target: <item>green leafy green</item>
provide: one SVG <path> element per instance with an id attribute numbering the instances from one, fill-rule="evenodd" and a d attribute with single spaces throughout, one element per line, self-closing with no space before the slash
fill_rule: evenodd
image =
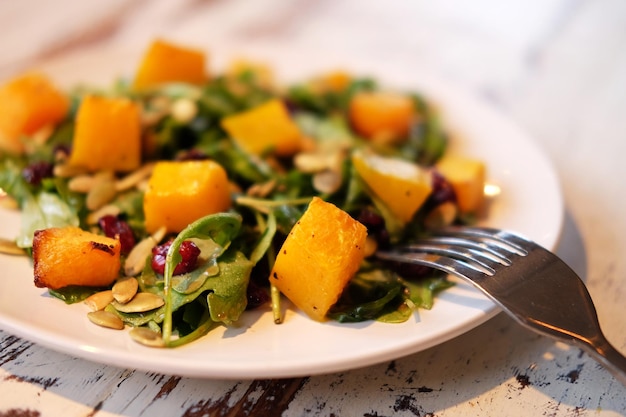
<path id="1" fill-rule="evenodd" d="M 77 213 L 62 199 L 56 194 L 46 192 L 42 192 L 25 200 L 22 209 L 21 226 L 20 233 L 16 240 L 18 246 L 24 248 L 29 248 L 32 246 L 34 231 L 54 227 L 75 226 L 79 226 L 79 219 Z"/>
<path id="2" fill-rule="evenodd" d="M 103 290 L 103 288 L 80 286 L 69 286 L 64 288 L 56 289 L 49 289 L 48 292 L 51 295 L 63 301 L 67 304 L 72 304 L 84 301 L 88 297 L 98 292 Z"/>
<path id="3" fill-rule="evenodd" d="M 403 294 L 405 287 L 399 277 L 390 271 L 381 269 L 375 269 L 368 271 L 360 271 L 348 284 L 339 300 L 331 309 L 328 314 L 330 318 L 340 322 L 357 322 L 377 319 L 383 315 L 396 310 L 404 301 Z"/>
<path id="4" fill-rule="evenodd" d="M 170 342 L 172 330 L 172 314 L 185 298 L 181 299 L 172 288 L 172 279 L 174 268 L 182 259 L 179 250 L 181 244 L 188 239 L 208 239 L 225 249 L 237 235 L 241 227 L 242 217 L 235 213 L 220 213 L 204 217 L 191 224 L 177 235 L 167 252 L 163 283 L 163 289 L 165 304 L 165 315 L 163 323 L 163 339 L 166 345 Z M 209 309 L 212 320 L 227 323 L 231 323 L 239 318 L 240 314 L 245 310 L 246 300 L 246 288 L 252 266 L 251 262 L 238 253 L 228 262 L 218 262 L 219 272 L 218 277 L 210 277 L 205 282 L 205 286 L 193 293 L 198 295 L 205 290 L 212 289 L 218 295 L 208 296 Z M 187 299 L 193 295 L 186 295 Z"/>

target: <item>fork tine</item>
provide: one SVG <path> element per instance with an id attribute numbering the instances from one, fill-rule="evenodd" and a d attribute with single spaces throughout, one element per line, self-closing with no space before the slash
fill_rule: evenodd
<path id="1" fill-rule="evenodd" d="M 484 245 L 495 251 L 499 249 L 504 250 L 508 253 L 513 253 L 520 256 L 526 256 L 529 252 L 523 247 L 531 243 L 529 240 L 517 234 L 498 229 L 483 227 L 450 227 L 434 232 L 435 236 L 453 237 L 475 242 Z"/>
<path id="2" fill-rule="evenodd" d="M 484 243 L 464 238 L 445 236 L 441 235 L 422 239 L 418 242 L 404 246 L 408 249 L 419 250 L 424 250 L 424 246 L 434 246 L 449 249 L 455 248 L 458 251 L 461 247 L 467 251 L 466 256 L 475 256 L 480 259 L 484 259 L 488 261 L 500 263 L 505 266 L 511 266 L 511 260 L 504 254 L 496 248 Z"/>
<path id="3" fill-rule="evenodd" d="M 468 276 L 477 277 L 482 276 L 487 277 L 493 274 L 492 268 L 490 275 L 483 266 L 472 259 L 462 260 L 439 254 L 425 252 L 405 251 L 393 250 L 395 251 L 377 251 L 376 256 L 380 259 L 390 261 L 408 263 L 406 262 L 429 267 L 451 274 L 467 279 Z"/>

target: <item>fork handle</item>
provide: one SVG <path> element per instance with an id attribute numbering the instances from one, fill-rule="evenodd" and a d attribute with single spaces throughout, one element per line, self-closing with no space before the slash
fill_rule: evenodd
<path id="1" fill-rule="evenodd" d="M 603 337 L 601 337 L 594 341 L 594 347 L 591 343 L 586 345 L 587 351 L 603 365 L 604 365 L 609 372 L 626 387 L 626 357 L 616 349 Z"/>

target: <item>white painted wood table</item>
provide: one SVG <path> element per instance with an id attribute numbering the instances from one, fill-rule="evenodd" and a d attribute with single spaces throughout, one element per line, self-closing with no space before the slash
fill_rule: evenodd
<path id="1" fill-rule="evenodd" d="M 113 1 L 101 2 L 20 0 L 0 2 L 0 76 L 5 77 L 40 62 L 72 52 L 113 45 L 144 44 L 158 35 L 197 44 L 218 39 L 248 43 L 276 44 L 300 50 L 308 48 L 407 66 L 424 67 L 485 100 L 527 131 L 551 159 L 562 182 L 566 213 L 563 235 L 557 251 L 586 281 L 608 338 L 620 350 L 626 353 L 626 163 L 626 3 L 620 0 L 472 1 L 409 2 L 269 0 L 247 1 Z M 364 368 L 334 374 L 279 380 L 225 380 L 195 379 L 117 368 L 75 358 L 43 347 L 0 329 L 0 417 L 69 416 L 302 416 L 626 416 L 626 389 L 582 351 L 528 332 L 501 314 L 480 326 L 452 340 L 410 356 Z"/>

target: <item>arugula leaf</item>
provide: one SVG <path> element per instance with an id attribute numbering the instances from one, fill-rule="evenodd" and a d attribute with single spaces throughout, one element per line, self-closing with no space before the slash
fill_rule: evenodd
<path id="1" fill-rule="evenodd" d="M 77 303 L 83 301 L 91 295 L 104 290 L 103 288 L 94 287 L 78 286 L 68 286 L 57 290 L 49 289 L 48 292 L 50 295 L 63 301 L 67 304 L 72 304 Z"/>
<path id="2" fill-rule="evenodd" d="M 391 271 L 380 269 L 374 269 L 370 271 L 360 271 L 349 283 L 339 300 L 328 313 L 328 317 L 339 322 L 359 322 L 369 320 L 378 320 L 396 311 L 404 302 L 404 293 L 405 287 L 401 279 Z M 399 321 L 397 314 L 392 320 Z M 409 315 L 404 315 L 404 320 L 408 319 Z"/>
<path id="3" fill-rule="evenodd" d="M 411 301 L 415 304 L 417 308 L 430 309 L 433 307 L 435 296 L 440 292 L 451 287 L 455 284 L 448 280 L 446 274 L 441 274 L 426 278 L 422 278 L 416 281 L 404 281 L 405 285 L 408 287 Z"/>
<path id="4" fill-rule="evenodd" d="M 167 253 L 166 258 L 163 285 L 163 291 L 165 303 L 165 314 L 163 322 L 163 340 L 166 346 L 170 343 L 173 322 L 172 317 L 173 312 L 185 298 L 194 299 L 193 294 L 199 294 L 205 290 L 212 289 L 220 294 L 209 299 L 209 310 L 214 304 L 216 312 L 209 311 L 213 320 L 230 323 L 238 318 L 240 313 L 245 309 L 245 290 L 252 265 L 247 259 L 248 267 L 233 268 L 227 263 L 218 263 L 220 270 L 218 277 L 207 279 L 203 287 L 192 294 L 187 295 L 181 300 L 171 286 L 174 268 L 182 259 L 179 250 L 181 244 L 188 239 L 207 239 L 224 248 L 237 236 L 241 227 L 242 219 L 240 215 L 235 213 L 219 213 L 204 217 L 192 223 L 182 231 L 178 235 L 173 241 Z M 244 301 L 242 306 L 241 297 L 234 295 L 241 286 L 241 281 L 245 281 L 243 296 Z M 230 274 L 233 279 L 227 283 L 223 282 L 219 279 Z M 240 265 L 244 264 L 241 258 L 236 258 Z"/>
<path id="5" fill-rule="evenodd" d="M 32 247 L 34 231 L 54 227 L 75 226 L 79 226 L 79 219 L 77 213 L 63 200 L 56 193 L 42 192 L 34 196 L 25 199 L 22 209 L 21 228 L 20 232 L 16 240 L 16 244 L 22 248 L 28 248 Z"/>

